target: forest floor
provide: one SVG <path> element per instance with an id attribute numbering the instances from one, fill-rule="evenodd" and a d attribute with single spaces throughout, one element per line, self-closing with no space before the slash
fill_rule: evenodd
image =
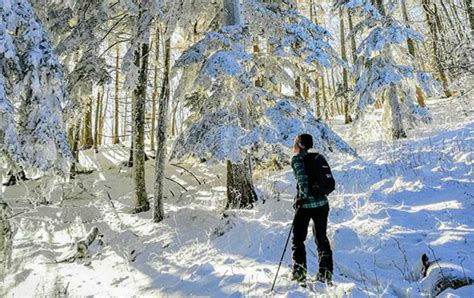
<path id="1" fill-rule="evenodd" d="M 361 158 L 354 158 L 335 153 L 327 156 L 338 184 L 337 189 L 330 197 L 329 237 L 334 250 L 335 270 L 333 287 L 318 286 L 302 288 L 289 281 L 291 252 L 287 250 L 274 293 L 269 292 L 293 216 L 292 202 L 295 191 L 295 181 L 289 168 L 279 173 L 259 172 L 256 181 L 260 198 L 253 209 L 224 211 L 225 189 L 225 167 L 205 163 L 184 166 L 197 177 L 171 164 L 166 169 L 166 197 L 164 204 L 166 218 L 159 224 L 151 224 L 151 211 L 136 215 L 131 213 L 133 184 L 130 169 L 121 165 L 128 157 L 128 150 L 121 146 L 105 146 L 96 153 L 92 150 L 83 152 L 80 157 L 82 167 L 95 170 L 90 174 L 80 175 L 66 184 L 44 185 L 32 181 L 6 188 L 5 198 L 15 213 L 24 212 L 10 219 L 15 228 L 11 266 L 0 290 L 0 296 L 87 295 L 113 296 L 150 295 L 235 297 L 273 294 L 294 297 L 317 294 L 331 297 L 414 296 L 429 290 L 432 283 L 422 278 L 419 264 L 422 253 L 426 253 L 437 265 L 449 263 L 453 271 L 474 278 L 474 109 L 472 99 L 453 98 L 428 102 L 435 121 L 411 130 L 407 139 L 393 142 L 371 141 L 353 143 Z M 92 226 L 98 226 L 104 245 L 93 244 L 87 257 L 70 262 L 54 263 L 75 250 L 74 243 L 86 235 Z M 317 263 L 313 236 L 309 232 L 307 242 L 309 272 L 315 275 Z M 34 198 L 46 187 L 53 190 L 50 204 L 33 208 Z M 442 292 L 446 296 L 474 297 L 474 285 L 456 289 Z M 153 159 L 146 164 L 147 186 L 150 197 L 153 192 Z M 345 137 L 349 137 L 349 129 L 335 121 L 332 126 Z"/>

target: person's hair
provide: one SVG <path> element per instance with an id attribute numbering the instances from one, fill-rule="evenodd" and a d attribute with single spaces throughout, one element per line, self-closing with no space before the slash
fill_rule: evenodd
<path id="1" fill-rule="evenodd" d="M 297 145 L 300 149 L 307 150 L 313 147 L 313 139 L 311 135 L 309 134 L 299 134 L 295 140 L 295 145 Z"/>

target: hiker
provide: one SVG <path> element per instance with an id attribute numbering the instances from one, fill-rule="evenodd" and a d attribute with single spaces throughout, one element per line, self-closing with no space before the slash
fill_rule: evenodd
<path id="1" fill-rule="evenodd" d="M 292 243 L 293 261 L 293 270 L 292 279 L 302 283 L 306 280 L 307 270 L 305 244 L 310 218 L 314 222 L 313 231 L 318 252 L 319 262 L 319 271 L 316 277 L 317 280 L 326 283 L 331 283 L 333 270 L 333 264 L 332 253 L 329 241 L 327 237 L 327 224 L 329 209 L 327 195 L 334 190 L 334 180 L 326 161 L 323 156 L 317 153 L 307 151 L 313 147 L 313 140 L 311 135 L 307 134 L 302 134 L 296 137 L 294 145 L 294 155 L 291 160 L 291 164 L 297 183 L 297 195 L 295 199 L 294 207 L 296 211 L 295 214 Z M 327 183 L 330 185 L 317 185 Z M 327 177 L 330 181 L 325 181 Z"/>

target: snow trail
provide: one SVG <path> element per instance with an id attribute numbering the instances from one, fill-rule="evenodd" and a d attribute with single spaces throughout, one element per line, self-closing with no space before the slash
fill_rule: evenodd
<path id="1" fill-rule="evenodd" d="M 13 265 L 4 280 L 0 296 L 59 295 L 92 295 L 107 296 L 156 295 L 232 297 L 268 295 L 293 215 L 292 202 L 295 192 L 294 179 L 289 168 L 279 173 L 258 173 L 257 185 L 261 199 L 252 210 L 223 210 L 225 194 L 225 167 L 208 163 L 182 165 L 196 176 L 178 167 L 170 165 L 165 168 L 166 181 L 165 220 L 158 224 L 151 224 L 151 213 L 131 214 L 131 171 L 121 164 L 128 159 L 128 149 L 121 146 L 104 146 L 97 154 L 90 150 L 81 154 L 81 165 L 94 170 L 91 174 L 78 176 L 62 187 L 57 184 L 51 195 L 51 204 L 32 208 L 28 199 L 34 192 L 27 193 L 23 184 L 8 187 L 5 196 L 14 213 L 25 211 L 12 220 L 16 230 L 13 246 Z M 291 251 L 286 253 L 274 295 L 296 297 L 318 294 L 327 297 L 416 296 L 422 291 L 428 291 L 417 266 L 422 254 L 456 266 L 472 278 L 474 269 L 474 183 L 473 179 L 474 139 L 474 112 L 472 104 L 462 109 L 451 100 L 429 101 L 435 121 L 430 126 L 413 129 L 409 139 L 386 143 L 377 141 L 352 144 L 358 149 L 361 159 L 334 154 L 328 158 L 337 182 L 336 192 L 330 196 L 329 236 L 333 247 L 335 264 L 335 287 L 313 287 L 304 289 L 289 281 Z M 53 261 L 74 249 L 74 242 L 85 235 L 93 225 L 103 234 L 104 247 L 94 248 L 89 257 L 72 263 Z M 317 273 L 316 247 L 310 232 L 306 243 L 310 274 Z M 152 195 L 153 159 L 146 163 L 147 191 Z M 474 286 L 445 291 L 463 297 L 473 296 Z M 350 134 L 346 126 L 335 123 L 336 130 L 342 134 Z M 29 181 L 25 184 L 32 190 L 41 181 Z"/>

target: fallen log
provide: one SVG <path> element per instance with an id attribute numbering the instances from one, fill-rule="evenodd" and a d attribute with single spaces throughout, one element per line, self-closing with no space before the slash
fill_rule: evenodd
<path id="1" fill-rule="evenodd" d="M 429 296 L 433 297 L 437 296 L 447 289 L 450 288 L 455 289 L 474 284 L 474 279 L 469 276 L 470 272 L 465 269 L 462 265 L 452 264 L 454 263 L 441 262 L 435 257 L 435 261 L 430 261 L 427 255 L 423 254 L 422 258 L 423 268 L 423 278 L 421 282 L 422 288 Z"/>

